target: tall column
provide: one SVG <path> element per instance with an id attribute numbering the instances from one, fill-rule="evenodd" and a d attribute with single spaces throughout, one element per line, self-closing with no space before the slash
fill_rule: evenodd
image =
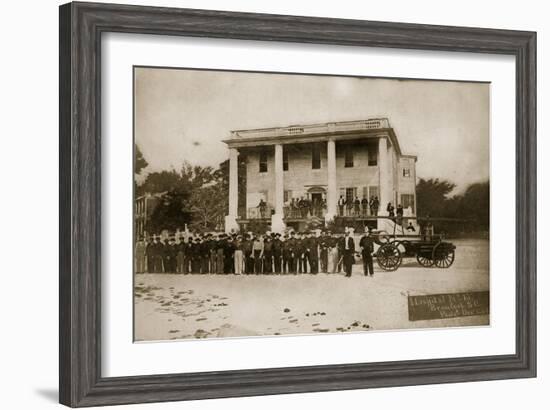
<path id="1" fill-rule="evenodd" d="M 328 222 L 334 219 L 336 215 L 337 211 L 337 206 L 336 177 L 336 154 L 335 143 L 334 139 L 329 139 L 327 142 L 327 213 L 325 216 L 325 220 Z"/>
<path id="2" fill-rule="evenodd" d="M 386 206 L 391 200 L 391 194 L 390 175 L 388 155 L 387 141 L 386 137 L 381 137 L 379 140 L 379 154 L 378 158 L 379 178 L 379 209 L 378 216 L 387 216 Z M 384 225 L 384 221 L 378 220 L 378 226 L 379 228 Z"/>
<path id="3" fill-rule="evenodd" d="M 284 181 L 283 158 L 283 148 L 282 144 L 276 144 L 275 147 L 274 163 L 275 185 L 275 193 L 274 214 L 272 215 L 271 228 L 273 232 L 281 233 L 285 231 L 284 216 Z"/>
<path id="4" fill-rule="evenodd" d="M 229 207 L 228 214 L 225 219 L 225 230 L 227 233 L 239 231 L 239 226 L 237 222 L 238 212 L 238 150 L 234 148 L 230 148 L 229 151 Z"/>

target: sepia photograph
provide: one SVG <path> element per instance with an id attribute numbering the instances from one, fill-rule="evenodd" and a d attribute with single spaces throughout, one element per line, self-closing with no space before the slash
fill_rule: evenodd
<path id="1" fill-rule="evenodd" d="M 134 66 L 134 196 L 133 200 L 134 236 L 134 342 L 243 337 L 309 335 L 490 325 L 490 83 L 427 79 L 385 78 L 299 73 L 258 72 L 169 67 Z"/>

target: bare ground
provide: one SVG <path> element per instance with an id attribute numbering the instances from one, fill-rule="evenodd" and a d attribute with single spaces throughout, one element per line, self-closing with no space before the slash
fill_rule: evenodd
<path id="1" fill-rule="evenodd" d="M 489 290 L 489 241 L 481 239 L 461 240 L 452 241 L 457 245 L 455 262 L 449 269 L 423 268 L 413 259 L 405 259 L 403 264 L 396 272 L 386 272 L 375 266 L 375 274 L 373 278 L 363 276 L 361 264 L 354 265 L 352 278 L 345 278 L 343 274 L 293 275 L 214 275 L 140 274 L 135 276 L 135 341 L 141 341 L 200 338 L 348 332 L 396 329 L 489 325 L 489 315 L 410 322 L 408 318 L 407 295 L 417 295 Z"/>

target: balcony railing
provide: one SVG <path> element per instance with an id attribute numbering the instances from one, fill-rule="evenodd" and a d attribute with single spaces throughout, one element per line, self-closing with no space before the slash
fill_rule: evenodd
<path id="1" fill-rule="evenodd" d="M 304 207 L 288 206 L 284 206 L 283 210 L 285 219 L 306 219 L 314 217 L 324 218 L 327 212 L 326 206 L 310 206 Z M 374 217 L 379 215 L 379 211 L 372 209 L 368 206 L 359 205 L 358 207 L 354 205 L 350 207 L 346 205 L 342 206 L 337 206 L 336 216 L 341 217 L 350 217 L 359 218 Z M 248 208 L 246 214 L 246 219 L 270 219 L 272 214 L 274 213 L 274 208 L 271 206 L 259 207 L 257 206 Z M 412 214 L 411 210 L 405 209 L 405 216 L 411 216 Z"/>
<path id="2" fill-rule="evenodd" d="M 245 130 L 239 130 L 231 131 L 231 138 L 262 138 L 286 136 L 301 135 L 312 135 L 330 132 L 347 131 L 358 131 L 365 130 L 389 128 L 389 122 L 387 118 L 376 118 L 371 119 L 352 121 L 336 122 L 316 124 L 290 126 L 288 127 L 280 127 Z"/>

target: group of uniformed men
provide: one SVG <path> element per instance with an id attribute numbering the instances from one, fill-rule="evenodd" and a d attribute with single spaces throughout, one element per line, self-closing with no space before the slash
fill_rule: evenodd
<path id="1" fill-rule="evenodd" d="M 351 276 L 352 266 L 355 262 L 356 249 L 351 231 L 346 229 L 346 234 L 334 234 L 329 231 L 322 231 L 319 236 L 312 232 L 297 232 L 291 231 L 282 235 L 278 233 L 256 234 L 212 234 L 190 235 L 186 238 L 171 238 L 163 240 L 155 234 L 150 241 L 139 240 L 136 245 L 136 273 L 177 273 L 186 274 L 190 273 L 247 274 L 261 274 L 336 273 L 344 270 L 347 277 Z M 373 276 L 372 255 L 374 248 L 373 239 L 367 227 L 359 244 L 363 261 L 365 275 Z"/>

